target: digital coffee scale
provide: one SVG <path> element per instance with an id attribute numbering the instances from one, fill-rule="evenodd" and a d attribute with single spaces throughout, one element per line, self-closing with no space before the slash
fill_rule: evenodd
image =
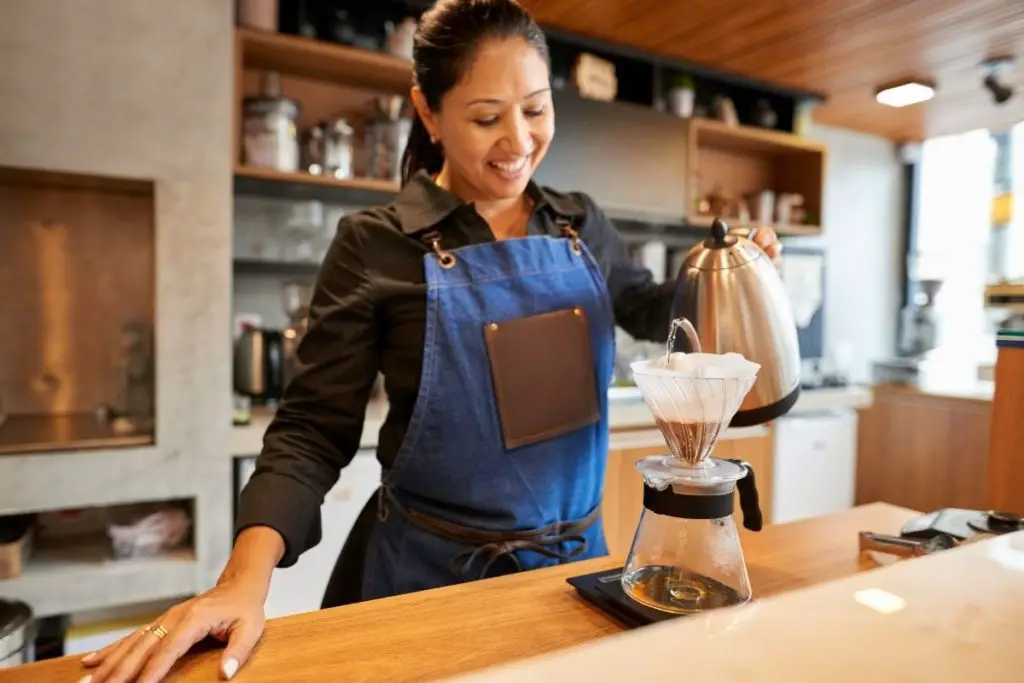
<path id="1" fill-rule="evenodd" d="M 678 618 L 686 615 L 667 612 L 647 607 L 627 596 L 623 590 L 620 581 L 622 568 L 619 568 L 568 578 L 567 582 L 574 587 L 583 598 L 601 611 L 613 617 L 628 628 L 635 628 Z"/>

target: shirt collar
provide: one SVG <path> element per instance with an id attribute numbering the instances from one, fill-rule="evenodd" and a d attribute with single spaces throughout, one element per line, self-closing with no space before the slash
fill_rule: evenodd
<path id="1" fill-rule="evenodd" d="M 434 227 L 465 204 L 459 197 L 436 184 L 431 176 L 424 170 L 420 170 L 411 177 L 399 193 L 394 203 L 403 232 L 408 235 L 420 233 Z"/>
<path id="2" fill-rule="evenodd" d="M 413 175 L 399 193 L 394 203 L 403 232 L 408 235 L 420 233 L 435 227 L 457 210 L 466 205 L 458 196 L 437 185 L 433 178 L 423 169 Z M 533 199 L 535 212 L 546 210 L 558 217 L 571 220 L 582 218 L 585 213 L 585 207 L 580 203 L 572 200 L 569 196 L 547 190 L 531 180 L 525 191 Z"/>

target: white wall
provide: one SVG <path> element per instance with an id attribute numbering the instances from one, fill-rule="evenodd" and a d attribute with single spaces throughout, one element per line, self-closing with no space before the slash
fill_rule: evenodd
<path id="1" fill-rule="evenodd" d="M 828 355 L 857 382 L 870 380 L 872 361 L 894 355 L 901 288 L 904 189 L 902 165 L 895 146 L 885 139 L 844 129 L 815 126 L 809 135 L 829 146 L 823 214 L 824 235 L 819 242 L 827 249 L 825 335 Z"/>

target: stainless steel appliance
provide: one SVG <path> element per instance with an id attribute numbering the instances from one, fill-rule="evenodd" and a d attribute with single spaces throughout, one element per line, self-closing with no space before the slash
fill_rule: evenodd
<path id="1" fill-rule="evenodd" d="M 403 111 L 407 106 L 406 100 L 398 96 L 378 96 L 374 101 L 376 111 L 374 115 L 365 125 L 366 148 L 368 153 L 367 166 L 367 174 L 373 178 L 398 181 L 401 179 L 401 161 L 413 120 L 408 116 L 403 116 Z"/>
<path id="2" fill-rule="evenodd" d="M 17 667 L 34 661 L 34 649 L 35 627 L 32 610 L 25 603 L 0 599 L 0 669 Z"/>
<path id="3" fill-rule="evenodd" d="M 685 317 L 695 325 L 702 349 L 708 353 L 736 352 L 761 365 L 756 382 L 731 422 L 734 427 L 766 423 L 787 413 L 796 402 L 800 391 L 801 362 L 796 324 L 789 298 L 775 266 L 761 248 L 748 238 L 730 232 L 723 220 L 715 219 L 711 227 L 711 235 L 690 250 L 678 275 L 678 292 L 673 318 Z"/>
<path id="4" fill-rule="evenodd" d="M 283 389 L 283 336 L 282 331 L 246 326 L 236 342 L 234 360 L 234 383 L 235 391 L 258 402 L 265 403 L 280 400 Z"/>
<path id="5" fill-rule="evenodd" d="M 944 283 L 940 280 L 920 280 L 915 283 L 915 290 L 912 299 L 901 311 L 900 332 L 900 340 L 898 346 L 899 355 L 903 357 L 921 357 L 936 347 L 938 328 L 934 305 L 935 298 Z"/>

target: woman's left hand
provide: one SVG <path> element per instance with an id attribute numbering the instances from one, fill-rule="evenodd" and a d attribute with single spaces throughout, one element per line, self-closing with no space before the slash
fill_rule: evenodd
<path id="1" fill-rule="evenodd" d="M 759 226 L 754 232 L 753 237 L 753 241 L 766 252 L 776 266 L 780 265 L 782 246 L 777 234 L 771 226 Z"/>

